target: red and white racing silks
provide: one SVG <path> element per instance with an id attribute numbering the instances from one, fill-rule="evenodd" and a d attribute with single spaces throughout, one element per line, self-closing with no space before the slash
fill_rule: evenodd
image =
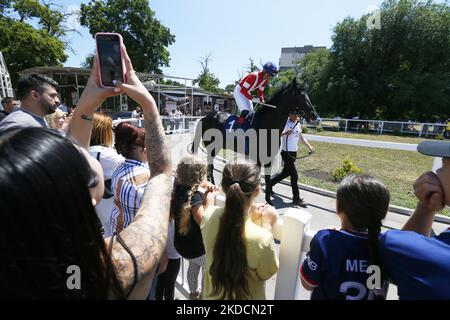
<path id="1" fill-rule="evenodd" d="M 250 73 L 242 78 L 239 84 L 241 88 L 240 92 L 244 95 L 250 100 L 254 99 L 253 98 L 251 94 L 251 92 L 257 89 L 258 89 L 258 97 L 262 100 L 260 101 L 264 101 L 264 96 L 263 92 L 269 81 L 268 79 L 264 80 L 263 74 L 261 70 L 261 72 L 256 71 L 251 73 Z"/>

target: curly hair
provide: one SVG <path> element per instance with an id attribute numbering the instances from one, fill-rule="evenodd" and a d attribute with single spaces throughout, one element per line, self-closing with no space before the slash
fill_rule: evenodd
<path id="1" fill-rule="evenodd" d="M 190 226 L 189 221 L 191 217 L 191 206 L 190 204 L 192 197 L 198 189 L 200 183 L 204 181 L 207 171 L 207 163 L 200 158 L 195 156 L 189 156 L 181 159 L 177 166 L 176 177 L 174 184 L 173 192 L 175 192 L 176 187 L 182 185 L 189 187 L 191 187 L 188 193 L 188 200 L 182 204 L 180 224 L 178 232 L 182 235 L 188 234 Z M 172 218 L 176 215 L 174 202 L 184 201 L 180 199 L 175 199 L 175 194 L 173 193 L 172 199 L 171 214 Z"/>

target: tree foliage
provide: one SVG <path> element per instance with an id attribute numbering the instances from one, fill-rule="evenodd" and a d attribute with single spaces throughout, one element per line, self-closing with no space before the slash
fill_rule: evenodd
<path id="1" fill-rule="evenodd" d="M 144 72 L 148 72 L 161 73 L 160 67 L 169 65 L 170 60 L 169 55 L 168 46 L 174 43 L 176 37 L 171 34 L 169 29 L 163 25 L 155 17 L 155 13 L 150 9 L 148 0 L 92 0 L 87 4 L 81 4 L 80 16 L 80 24 L 87 27 L 92 35 L 98 32 L 116 32 L 121 34 L 134 67 L 137 71 Z"/>
<path id="2" fill-rule="evenodd" d="M 66 27 L 65 23 L 67 16 L 60 11 L 59 7 L 51 4 L 36 0 L 20 0 L 6 1 L 2 0 L 0 3 L 0 49 L 2 52 L 13 82 L 14 84 L 19 76 L 19 72 L 25 69 L 38 66 L 51 66 L 60 65 L 68 59 L 65 53 L 65 47 L 64 36 L 71 30 Z M 37 21 L 37 26 L 33 27 L 31 24 L 32 20 Z"/>
<path id="3" fill-rule="evenodd" d="M 226 87 L 225 85 L 225 92 L 229 93 L 233 93 L 234 90 L 236 86 L 236 83 L 232 84 L 228 84 Z"/>
<path id="4" fill-rule="evenodd" d="M 298 73 L 296 69 L 289 69 L 284 71 L 277 73 L 279 74 L 275 77 L 271 77 L 269 84 L 265 91 L 266 100 L 270 99 L 274 93 L 281 89 L 283 87 L 287 86 L 294 78 L 298 77 Z"/>
<path id="5" fill-rule="evenodd" d="M 199 62 L 202 66 L 202 70 L 198 77 L 193 81 L 193 85 L 198 84 L 200 88 L 206 91 L 218 93 L 222 93 L 225 91 L 219 87 L 220 81 L 209 69 L 208 65 L 211 60 L 211 52 L 203 57 L 201 57 Z"/>
<path id="6" fill-rule="evenodd" d="M 160 82 L 160 84 L 165 85 L 179 87 L 184 87 L 186 86 L 182 83 L 172 80 L 169 79 L 167 80 L 162 79 Z"/>
<path id="7" fill-rule="evenodd" d="M 438 3 L 431 1 L 407 0 L 387 0 L 381 6 L 381 29 L 369 30 L 366 23 L 368 15 L 363 16 L 359 19 L 347 18 L 336 25 L 332 39 L 333 43 L 329 53 L 322 51 L 309 54 L 302 63 L 304 71 L 302 78 L 309 86 L 311 98 L 318 107 L 319 112 L 352 116 L 359 112 L 364 119 L 377 117 L 394 120 L 408 119 L 429 120 L 434 116 L 447 117 L 450 113 L 448 106 L 450 98 L 450 6 L 446 3 Z"/>

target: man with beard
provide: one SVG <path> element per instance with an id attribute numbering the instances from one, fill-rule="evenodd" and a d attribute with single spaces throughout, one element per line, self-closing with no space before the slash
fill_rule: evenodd
<path id="1" fill-rule="evenodd" d="M 21 102 L 21 108 L 11 113 L 0 122 L 0 134 L 4 131 L 12 128 L 31 127 L 47 127 L 47 124 L 43 117 L 54 112 L 58 106 L 60 102 L 57 91 L 58 83 L 46 76 L 38 74 L 31 74 L 20 77 L 17 83 L 17 94 Z"/>

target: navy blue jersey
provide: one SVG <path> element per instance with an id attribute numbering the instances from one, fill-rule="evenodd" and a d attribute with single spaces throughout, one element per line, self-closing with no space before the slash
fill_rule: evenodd
<path id="1" fill-rule="evenodd" d="M 399 299 L 450 299 L 450 228 L 436 237 L 429 238 L 415 232 L 409 231 L 399 231 L 395 230 L 387 232 L 381 236 L 379 244 L 381 257 L 385 266 L 385 270 L 391 281 L 398 286 Z"/>
<path id="2" fill-rule="evenodd" d="M 315 287 L 311 296 L 311 300 L 360 300 L 367 299 L 369 295 L 369 291 L 366 286 L 367 280 L 370 275 L 367 272 L 369 251 L 367 233 L 356 232 L 352 230 L 320 230 L 314 237 L 311 242 L 309 251 L 301 267 L 300 272 L 303 279 L 310 285 Z"/>

